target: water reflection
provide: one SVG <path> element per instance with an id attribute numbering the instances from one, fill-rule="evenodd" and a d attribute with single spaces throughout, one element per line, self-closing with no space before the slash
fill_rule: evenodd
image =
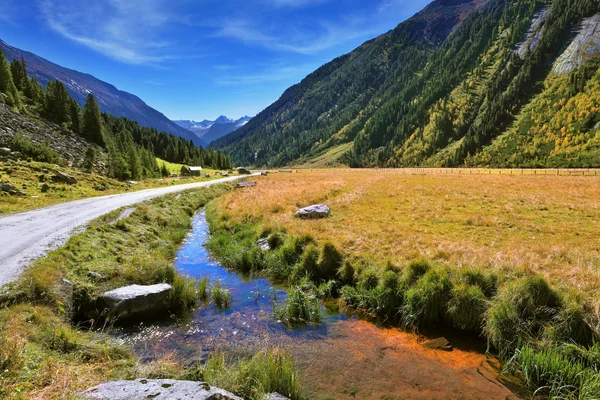
<path id="1" fill-rule="evenodd" d="M 282 302 L 288 297 L 282 287 L 274 286 L 265 278 L 245 276 L 226 270 L 213 260 L 204 246 L 208 239 L 209 233 L 204 210 L 195 216 L 193 220 L 193 228 L 178 253 L 175 266 L 179 271 L 194 278 L 208 277 L 211 283 L 219 282 L 231 292 L 231 308 L 220 310 L 210 303 L 200 308 L 184 321 L 177 322 L 169 321 L 147 325 L 142 324 L 118 331 L 117 335 L 123 342 L 131 344 L 145 361 L 170 353 L 175 349 L 178 356 L 189 362 L 203 359 L 216 348 L 245 351 L 270 345 L 286 347 L 298 341 L 325 339 L 329 324 L 347 317 L 342 315 L 332 314 L 326 315 L 321 325 L 290 329 L 273 318 L 273 301 Z"/>

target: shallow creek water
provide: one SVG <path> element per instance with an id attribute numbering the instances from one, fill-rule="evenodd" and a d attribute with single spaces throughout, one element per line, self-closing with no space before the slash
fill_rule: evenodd
<path id="1" fill-rule="evenodd" d="M 459 350 L 469 345 L 457 339 L 451 340 L 457 348 L 450 352 L 424 348 L 419 342 L 419 336 L 396 329 L 381 328 L 369 322 L 342 314 L 326 314 L 321 324 L 290 330 L 273 318 L 273 299 L 281 303 L 287 296 L 282 287 L 273 286 L 267 279 L 242 276 L 224 269 L 210 257 L 204 246 L 209 234 L 204 212 L 200 212 L 194 217 L 193 228 L 178 253 L 175 268 L 192 277 L 199 278 L 208 276 L 212 284 L 218 280 L 232 293 L 232 307 L 221 312 L 211 304 L 203 306 L 185 321 L 148 324 L 120 330 L 115 333 L 123 342 L 132 344 L 139 357 L 144 360 L 170 355 L 190 364 L 206 358 L 214 350 L 237 353 L 261 349 L 270 346 L 282 347 L 292 354 L 299 368 L 310 399 L 322 399 L 492 399 L 518 398 L 498 380 L 497 363 L 475 350 Z"/>

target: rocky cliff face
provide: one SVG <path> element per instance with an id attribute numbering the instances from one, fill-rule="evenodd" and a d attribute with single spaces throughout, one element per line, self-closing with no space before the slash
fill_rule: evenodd
<path id="1" fill-rule="evenodd" d="M 559 75 L 567 74 L 583 65 L 584 63 L 600 53 L 600 13 L 588 18 L 584 19 L 580 27 L 577 35 L 562 55 L 558 58 L 553 67 L 553 72 Z"/>

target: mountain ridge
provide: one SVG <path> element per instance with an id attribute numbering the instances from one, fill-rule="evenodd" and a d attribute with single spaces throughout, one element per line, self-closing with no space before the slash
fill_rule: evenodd
<path id="1" fill-rule="evenodd" d="M 333 154 L 337 157 L 329 165 L 343 164 L 359 167 L 458 166 L 486 166 L 494 164 L 490 157 L 476 157 L 516 123 L 529 134 L 507 136 L 519 143 L 504 143 L 505 148 L 522 149 L 523 157 L 502 156 L 506 163 L 498 166 L 600 166 L 600 151 L 580 157 L 577 150 L 595 148 L 595 137 L 600 131 L 600 113 L 579 104 L 573 109 L 568 106 L 580 92 L 591 101 L 600 101 L 585 85 L 595 85 L 593 70 L 582 68 L 596 60 L 600 51 L 599 2 L 592 0 L 435 0 L 421 11 L 392 30 L 366 42 L 354 50 L 327 63 L 284 92 L 280 98 L 241 128 L 213 142 L 211 146 L 228 152 L 237 164 L 264 166 L 300 165 L 309 160 Z M 561 119 L 564 137 L 553 148 L 526 119 L 521 110 L 531 111 L 544 88 L 553 86 L 558 77 L 556 63 L 565 67 L 570 76 L 560 84 L 568 86 L 555 111 L 574 115 L 591 113 L 581 127 L 573 117 Z M 333 149 L 350 149 L 344 153 Z"/>
<path id="2" fill-rule="evenodd" d="M 15 58 L 20 59 L 21 55 L 25 60 L 28 74 L 37 78 L 38 82 L 44 86 L 51 80 L 58 80 L 63 83 L 71 95 L 82 107 L 89 92 L 93 93 L 102 111 L 118 117 L 125 117 L 135 121 L 146 127 L 151 127 L 192 141 L 197 145 L 206 146 L 207 144 L 191 132 L 170 121 L 166 116 L 148 105 L 136 95 L 120 90 L 110 83 L 101 80 L 89 74 L 64 67 L 30 52 L 12 46 L 0 39 L 0 47 L 9 61 Z"/>

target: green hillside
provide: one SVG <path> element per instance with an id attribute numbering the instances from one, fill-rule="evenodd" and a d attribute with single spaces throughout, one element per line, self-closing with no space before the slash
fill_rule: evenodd
<path id="1" fill-rule="evenodd" d="M 283 94 L 281 98 L 240 129 L 212 144 L 231 155 L 234 163 L 273 166 L 303 163 L 343 144 L 354 143 L 338 160 L 353 166 L 496 166 L 579 167 L 598 166 L 600 158 L 596 145 L 600 116 L 597 111 L 597 65 L 595 58 L 600 48 L 599 3 L 594 0 L 486 0 L 436 0 L 419 13 L 396 28 L 322 67 Z"/>

